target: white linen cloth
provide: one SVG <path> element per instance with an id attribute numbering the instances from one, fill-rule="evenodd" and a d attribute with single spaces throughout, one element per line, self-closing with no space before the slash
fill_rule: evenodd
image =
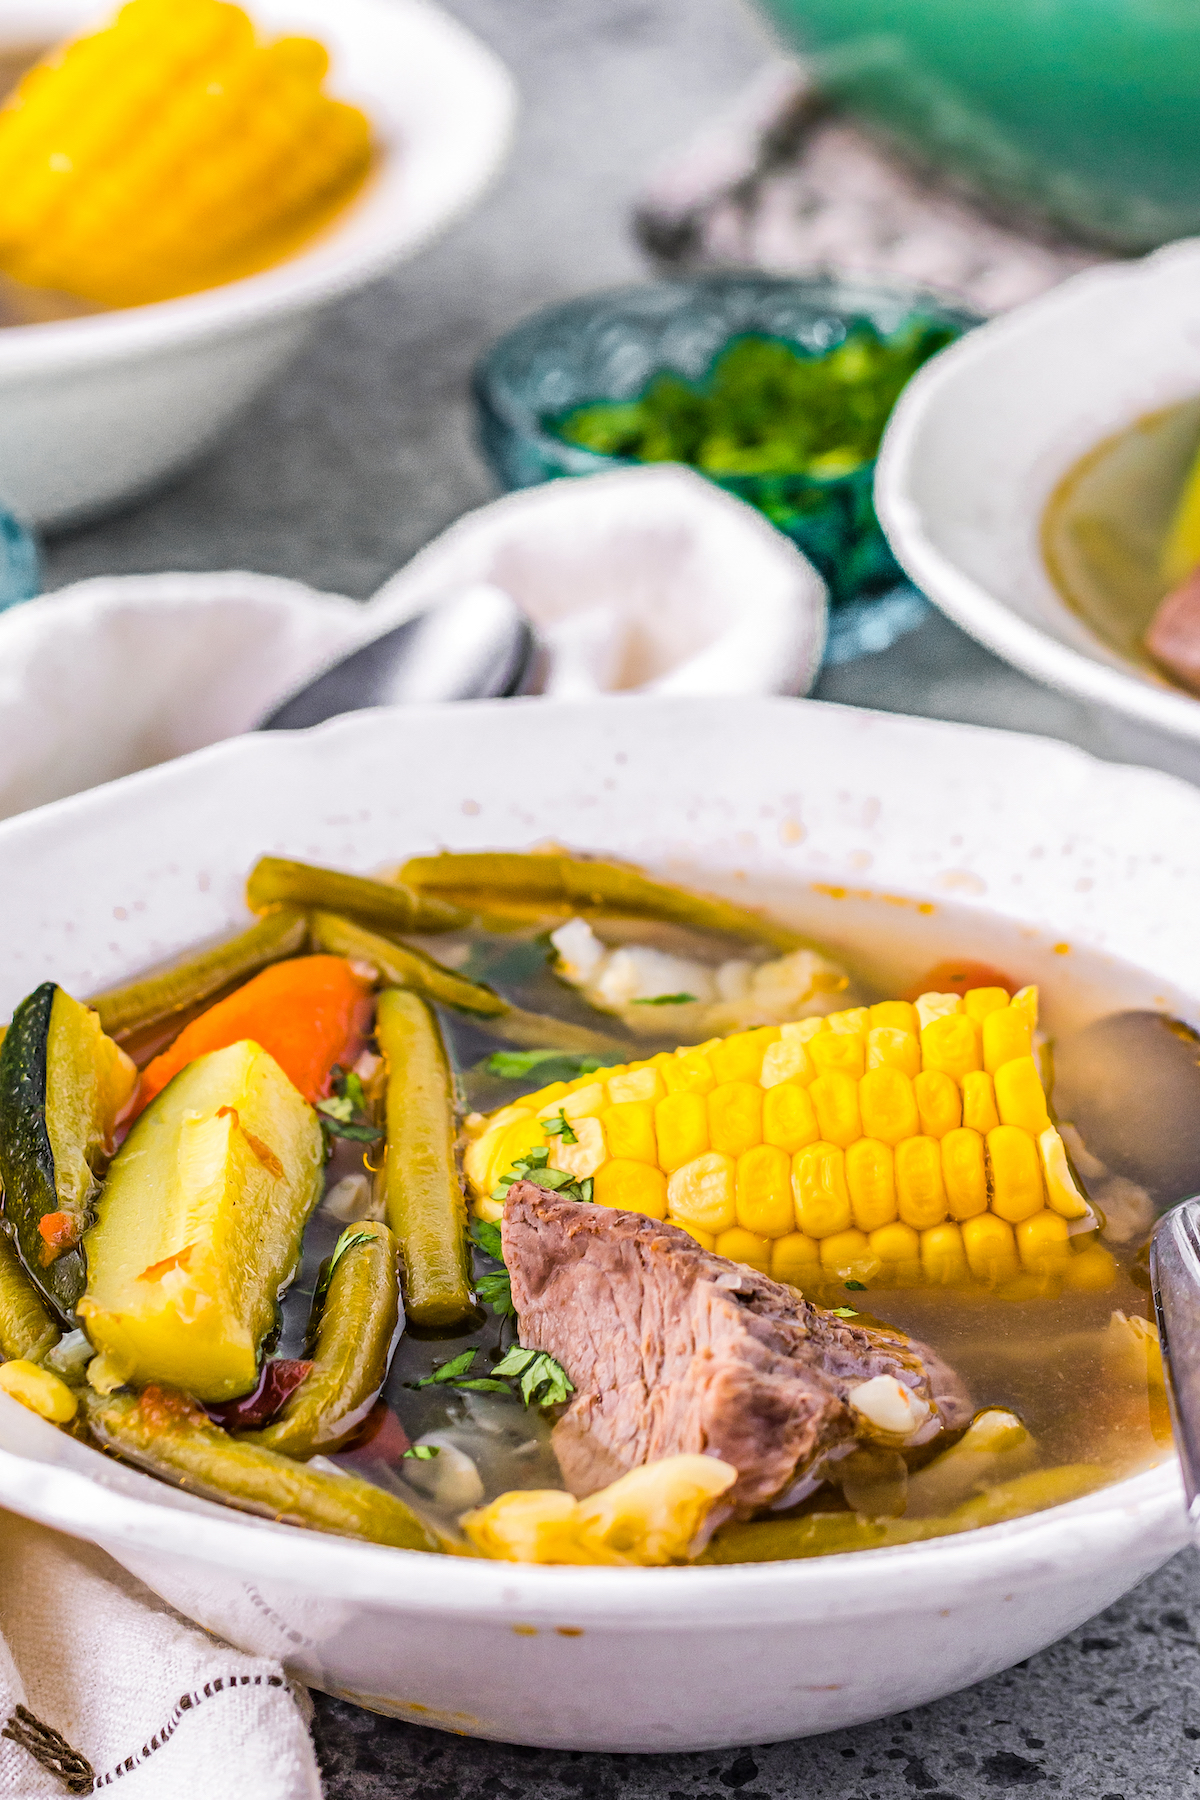
<path id="1" fill-rule="evenodd" d="M 307 1696 L 294 1692 L 277 1661 L 238 1652 L 179 1616 L 101 1551 L 8 1513 L 0 1513 L 0 1794 L 7 1800 L 46 1800 L 55 1795 L 117 1792 L 141 1800 L 321 1800 L 321 1780 L 303 1712 Z"/>
<path id="2" fill-rule="evenodd" d="M 757 513 L 688 470 L 666 466 L 560 481 L 508 496 L 461 519 L 363 605 L 289 581 L 245 573 L 175 574 L 90 579 L 0 614 L 0 818 L 244 732 L 305 681 L 363 640 L 483 580 L 502 587 L 531 618 L 544 649 L 538 685 L 551 698 L 579 698 L 616 690 L 680 694 L 806 693 L 819 667 L 825 636 L 825 589 L 813 566 Z"/>

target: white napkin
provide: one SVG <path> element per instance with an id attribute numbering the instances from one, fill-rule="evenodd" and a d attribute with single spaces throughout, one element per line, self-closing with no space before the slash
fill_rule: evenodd
<path id="1" fill-rule="evenodd" d="M 243 573 L 183 574 L 90 579 L 0 615 L 0 818 L 243 732 L 303 682 L 360 642 L 468 586 L 489 581 L 506 590 L 533 621 L 545 650 L 539 684 L 550 699 L 632 690 L 676 694 L 806 693 L 819 667 L 825 632 L 825 588 L 813 567 L 757 513 L 688 470 L 660 467 L 561 481 L 508 496 L 462 519 L 423 551 L 365 606 L 276 578 Z"/>
<path id="2" fill-rule="evenodd" d="M 321 1781 L 301 1705 L 277 1662 L 236 1651 L 180 1617 L 102 1552 L 8 1513 L 0 1513 L 0 1794 L 11 1800 L 116 1791 L 140 1800 L 321 1800 Z"/>

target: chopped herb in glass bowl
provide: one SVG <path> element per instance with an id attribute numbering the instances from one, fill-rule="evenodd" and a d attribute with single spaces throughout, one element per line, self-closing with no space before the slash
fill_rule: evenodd
<path id="1" fill-rule="evenodd" d="M 744 273 L 658 283 L 590 296 L 537 315 L 496 344 L 475 373 L 482 448 L 509 488 L 638 462 L 676 462 L 694 467 L 763 512 L 811 558 L 828 582 L 834 604 L 883 592 L 903 580 L 875 518 L 872 501 L 874 461 L 888 417 L 904 385 L 924 362 L 978 320 L 922 292 L 834 278 L 798 279 Z"/>

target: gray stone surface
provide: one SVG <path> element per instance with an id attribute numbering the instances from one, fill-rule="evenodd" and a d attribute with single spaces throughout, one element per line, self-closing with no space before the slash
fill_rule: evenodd
<path id="1" fill-rule="evenodd" d="M 767 40 L 732 0 L 449 0 L 454 10 L 500 51 L 518 76 L 526 103 L 514 157 L 486 206 L 413 266 L 329 315 L 305 355 L 206 461 L 162 494 L 107 522 L 61 537 L 47 548 L 50 586 L 98 573 L 245 567 L 294 577 L 363 598 L 436 532 L 493 491 L 471 443 L 467 372 L 486 343 L 536 305 L 644 273 L 624 227 L 630 201 L 648 164 L 705 120 L 765 57 Z M 681 1800 L 757 1800 L 802 1794 L 823 1800 L 973 1800 L 1028 1789 L 1084 1800 L 1171 1800 L 1200 1792 L 1200 1582 L 1190 1553 L 1093 1624 L 1016 1670 L 911 1715 L 792 1745 L 674 1758 L 583 1756 L 488 1746 L 389 1721 L 319 1697 L 316 1726 L 330 1800 L 575 1800 Z M 888 653 L 828 672 L 818 690 L 826 698 L 1060 735 L 1104 755 L 1176 763 L 1169 746 L 1140 745 L 1111 721 L 1024 680 L 938 618 Z"/>

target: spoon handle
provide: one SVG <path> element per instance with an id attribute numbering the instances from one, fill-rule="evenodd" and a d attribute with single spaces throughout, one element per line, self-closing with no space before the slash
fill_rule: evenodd
<path id="1" fill-rule="evenodd" d="M 1180 1203 L 1160 1220 L 1150 1246 L 1150 1273 L 1174 1433 L 1187 1498 L 1189 1519 L 1194 1529 L 1200 1529 L 1200 1197 Z"/>

